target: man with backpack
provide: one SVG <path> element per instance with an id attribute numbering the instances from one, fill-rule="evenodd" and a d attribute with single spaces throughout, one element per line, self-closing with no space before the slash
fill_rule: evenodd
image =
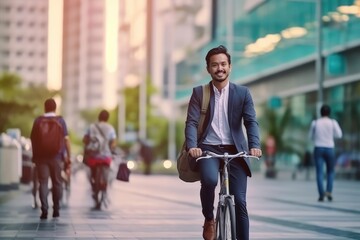
<path id="1" fill-rule="evenodd" d="M 70 168 L 70 143 L 66 123 L 62 117 L 56 115 L 56 103 L 54 99 L 51 98 L 46 100 L 44 104 L 45 114 L 36 118 L 32 126 L 31 137 L 33 156 L 33 161 L 36 165 L 37 172 L 39 183 L 39 193 L 41 205 L 41 214 L 40 219 L 47 219 L 49 205 L 48 204 L 48 181 L 50 176 L 52 183 L 53 215 L 54 218 L 59 217 L 60 203 L 62 195 L 62 181 L 61 172 L 64 167 L 64 165 L 68 172 Z"/>

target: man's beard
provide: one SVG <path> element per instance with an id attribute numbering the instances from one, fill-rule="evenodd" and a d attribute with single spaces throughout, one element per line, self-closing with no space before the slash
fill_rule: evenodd
<path id="1" fill-rule="evenodd" d="M 217 74 L 218 72 L 213 75 L 213 80 L 217 82 L 221 82 L 225 81 L 228 77 L 229 76 L 227 72 L 222 71 L 224 75 L 224 77 L 222 78 L 217 77 Z"/>
<path id="2" fill-rule="evenodd" d="M 212 79 L 217 82 L 222 82 L 226 80 L 226 78 L 222 79 L 214 78 Z"/>

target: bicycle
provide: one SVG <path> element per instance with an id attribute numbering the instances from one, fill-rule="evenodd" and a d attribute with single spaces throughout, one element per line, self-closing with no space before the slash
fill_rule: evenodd
<path id="1" fill-rule="evenodd" d="M 235 208 L 234 195 L 231 195 L 229 189 L 229 165 L 230 161 L 236 158 L 250 158 L 254 159 L 259 160 L 259 158 L 255 156 L 249 155 L 245 152 L 240 152 L 236 154 L 230 154 L 226 153 L 222 154 L 218 154 L 210 151 L 204 151 L 202 156 L 196 159 L 196 161 L 213 157 L 223 159 L 224 165 L 220 173 L 221 178 L 219 196 L 215 221 L 216 223 L 216 240 L 236 240 L 236 227 Z"/>
<path id="2" fill-rule="evenodd" d="M 105 163 L 97 163 L 95 167 L 94 168 L 94 172 L 93 193 L 93 198 L 95 202 L 95 209 L 100 210 L 101 210 L 102 206 L 106 207 L 108 206 L 108 202 L 107 191 L 108 185 L 109 165 Z"/>

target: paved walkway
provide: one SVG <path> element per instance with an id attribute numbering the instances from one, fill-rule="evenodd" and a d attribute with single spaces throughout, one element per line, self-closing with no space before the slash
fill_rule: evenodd
<path id="1" fill-rule="evenodd" d="M 86 178 L 85 172 L 80 171 L 73 179 L 71 187 L 71 194 L 68 204 L 61 210 L 59 219 L 51 219 L 52 211 L 49 211 L 49 220 L 39 220 L 40 210 L 31 208 L 31 199 L 30 186 L 21 186 L 20 191 L 6 192 L 0 192 L 0 239 L 110 239 L 133 240 L 159 240 L 163 239 L 174 240 L 200 240 L 201 236 L 203 219 L 199 199 L 199 183 L 189 184 L 181 182 L 176 176 L 157 176 L 131 175 L 131 183 L 113 182 L 110 191 L 110 205 L 107 209 L 100 211 L 92 210 L 92 203 Z M 248 198 L 248 209 L 250 217 L 250 231 L 251 239 L 281 240 L 290 239 L 304 240 L 308 239 L 317 240 L 334 239 L 338 240 L 353 239 L 360 239 L 360 182 L 350 181 L 335 181 L 334 202 L 317 202 L 316 186 L 314 180 L 307 181 L 299 175 L 296 181 L 291 180 L 291 175 L 283 175 L 274 180 L 264 179 L 263 174 L 256 174 L 249 179 Z"/>

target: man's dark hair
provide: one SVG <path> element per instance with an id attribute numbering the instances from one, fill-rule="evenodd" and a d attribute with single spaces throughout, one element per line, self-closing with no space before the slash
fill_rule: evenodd
<path id="1" fill-rule="evenodd" d="M 103 121 L 107 122 L 109 118 L 109 112 L 107 110 L 103 110 L 99 113 L 98 118 L 99 121 Z"/>
<path id="2" fill-rule="evenodd" d="M 46 113 L 51 112 L 55 112 L 56 110 L 56 106 L 57 108 L 55 100 L 51 98 L 50 98 L 46 100 L 44 104 L 44 108 Z"/>
<path id="3" fill-rule="evenodd" d="M 320 110 L 321 116 L 330 116 L 331 110 L 330 106 L 326 105 L 323 105 Z"/>
<path id="4" fill-rule="evenodd" d="M 210 62 L 210 58 L 214 55 L 220 54 L 224 54 L 226 55 L 228 59 L 228 63 L 231 64 L 231 57 L 229 53 L 228 52 L 226 47 L 222 45 L 218 45 L 220 46 L 210 49 L 205 58 L 207 66 L 208 67 Z"/>

